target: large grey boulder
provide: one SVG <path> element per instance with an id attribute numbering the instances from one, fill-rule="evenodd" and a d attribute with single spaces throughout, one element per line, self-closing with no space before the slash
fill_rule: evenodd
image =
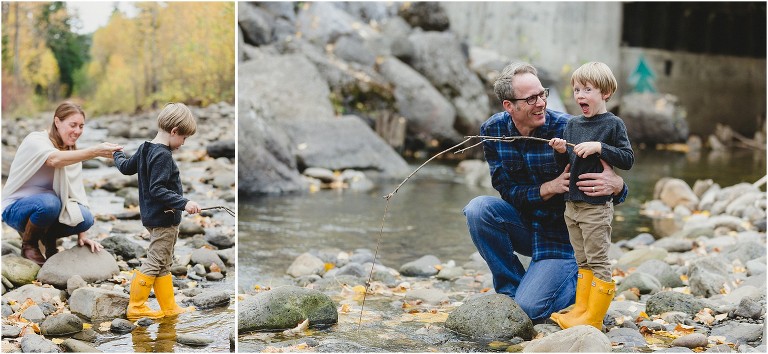
<path id="1" fill-rule="evenodd" d="M 729 281 L 728 266 L 719 256 L 712 256 L 704 258 L 698 259 L 692 262 L 688 271 L 689 285 L 692 295 L 698 296 L 709 297 L 720 294 Z"/>
<path id="2" fill-rule="evenodd" d="M 611 342 L 607 336 L 599 330 L 591 326 L 585 325 L 580 325 L 556 332 L 539 339 L 532 340 L 523 350 L 523 352 L 567 352 L 572 353 L 576 352 L 583 353 L 590 353 L 611 352 Z"/>
<path id="3" fill-rule="evenodd" d="M 401 5 L 398 10 L 398 15 L 407 21 L 411 26 L 421 28 L 426 31 L 444 31 L 450 29 L 450 20 L 446 11 L 439 2 L 409 2 L 411 3 Z"/>
<path id="4" fill-rule="evenodd" d="M 436 266 L 440 265 L 441 263 L 439 259 L 433 255 L 425 255 L 416 260 L 406 263 L 402 265 L 399 271 L 403 276 L 427 277 L 438 274 L 438 270 Z"/>
<path id="5" fill-rule="evenodd" d="M 62 303 L 66 298 L 66 292 L 52 287 L 45 287 L 32 284 L 27 284 L 7 293 L 3 294 L 3 300 L 13 300 L 22 303 L 30 298 L 33 302 L 38 303 L 48 302 L 56 306 Z"/>
<path id="6" fill-rule="evenodd" d="M 291 144 L 288 136 L 283 130 L 265 101 L 257 98 L 253 99 L 245 99 L 241 93 L 238 108 L 240 113 L 238 117 L 239 123 L 238 133 L 239 137 L 238 191 L 249 195 L 258 194 L 278 194 L 305 190 L 307 185 L 298 170 L 295 155 L 295 145 Z"/>
<path id="7" fill-rule="evenodd" d="M 298 163 L 307 167 L 319 167 L 334 170 L 352 169 L 376 173 L 381 177 L 396 178 L 404 177 L 410 173 L 410 169 L 403 158 L 357 116 L 343 116 L 333 120 L 321 122 L 286 122 L 285 126 L 294 143 L 300 148 L 296 150 Z"/>
<path id="8" fill-rule="evenodd" d="M 645 143 L 649 144 L 685 142 L 688 137 L 689 131 L 685 108 L 678 103 L 677 97 L 668 94 L 652 93 L 630 93 L 622 96 L 620 105 L 621 109 L 621 118 L 625 123 L 630 140 L 634 143 Z"/>
<path id="9" fill-rule="evenodd" d="M 123 317 L 125 316 L 129 300 L 129 295 L 124 293 L 98 288 L 79 288 L 73 292 L 69 300 L 70 309 L 73 313 L 78 314 L 94 321 L 99 320 Z"/>
<path id="10" fill-rule="evenodd" d="M 356 33 L 359 29 L 354 27 L 352 23 L 362 24 L 353 17 L 335 4 L 331 2 L 311 2 L 305 4 L 299 12 L 296 21 L 296 27 L 297 31 L 302 33 L 302 37 L 307 39 L 316 45 L 322 47 L 329 43 L 334 43 L 340 36 Z"/>
<path id="11" fill-rule="evenodd" d="M 211 308 L 228 306 L 230 302 L 230 295 L 225 291 L 219 291 L 209 290 L 190 298 L 184 300 L 184 303 L 193 305 L 198 309 L 206 309 Z"/>
<path id="12" fill-rule="evenodd" d="M 13 285 L 18 286 L 32 283 L 35 280 L 40 268 L 35 262 L 24 258 L 12 255 L 3 255 L 2 260 L 2 276 L 6 279 L 10 281 Z"/>
<path id="13" fill-rule="evenodd" d="M 314 65 L 302 54 L 273 55 L 261 50 L 258 57 L 239 65 L 239 96 L 251 101 L 258 100 L 263 100 L 277 120 L 321 121 L 330 120 L 334 117 L 334 111 L 329 98 L 330 91 L 327 83 L 323 79 Z"/>
<path id="14" fill-rule="evenodd" d="M 238 25 L 242 32 L 242 36 L 245 43 L 257 46 L 268 44 L 274 40 L 274 35 L 275 19 L 272 14 L 250 2 L 244 2 L 238 6 Z"/>
<path id="15" fill-rule="evenodd" d="M 637 288 L 641 294 L 655 294 L 661 290 L 661 284 L 655 276 L 641 271 L 636 271 L 623 279 L 617 288 L 616 292 L 619 293 L 632 288 Z"/>
<path id="16" fill-rule="evenodd" d="M 418 72 L 395 57 L 386 57 L 379 66 L 379 71 L 394 87 L 394 95 L 398 110 L 408 123 L 408 129 L 417 136 L 426 141 L 432 138 L 457 140 L 460 136 L 453 127 L 456 116 L 456 111 L 449 100 L 442 95 L 429 81 Z"/>
<path id="17" fill-rule="evenodd" d="M 61 313 L 63 314 L 52 315 L 46 318 L 42 323 L 40 327 L 41 331 L 41 334 L 49 336 L 60 336 L 77 333 L 83 330 L 83 322 L 78 316 L 68 313 Z"/>
<path id="18" fill-rule="evenodd" d="M 318 326 L 331 325 L 338 322 L 338 315 L 335 303 L 326 295 L 316 290 L 291 286 L 284 286 L 260 293 L 239 303 L 238 308 L 238 331 L 283 330 L 293 328 L 305 320 L 309 320 L 309 326 Z"/>
<path id="19" fill-rule="evenodd" d="M 69 338 L 64 340 L 61 345 L 65 350 L 67 352 L 74 352 L 95 353 L 99 353 L 103 351 L 97 349 L 88 343 L 73 338 Z"/>
<path id="20" fill-rule="evenodd" d="M 124 260 L 128 260 L 136 258 L 145 257 L 147 253 L 145 248 L 134 242 L 133 242 L 123 235 L 117 235 L 115 236 L 108 237 L 100 241 L 105 250 L 117 256 L 121 256 Z"/>
<path id="21" fill-rule="evenodd" d="M 201 264 L 205 267 L 206 271 L 210 271 L 211 265 L 214 264 L 220 268 L 222 272 L 226 272 L 226 266 L 216 252 L 207 248 L 199 248 L 194 250 L 191 254 L 191 262 L 194 264 Z"/>
<path id="22" fill-rule="evenodd" d="M 45 284 L 50 284 L 61 289 L 66 289 L 68 279 L 74 275 L 78 275 L 88 283 L 92 283 L 106 280 L 119 273 L 119 269 L 114 257 L 108 252 L 103 250 L 95 253 L 91 252 L 89 247 L 84 247 L 76 246 L 72 248 L 58 253 L 49 258 L 43 266 L 38 274 L 37 279 Z"/>
<path id="23" fill-rule="evenodd" d="M 417 71 L 424 75 L 443 96 L 450 100 L 456 109 L 457 117 L 456 126 L 460 133 L 469 134 L 475 134 L 479 131 L 480 125 L 489 117 L 490 103 L 484 87 L 479 77 L 468 67 L 468 56 L 455 34 L 451 32 L 433 32 L 414 32 L 409 36 L 409 40 L 414 46 L 414 56 L 410 64 Z"/>
<path id="24" fill-rule="evenodd" d="M 42 336 L 35 334 L 30 330 L 28 333 L 24 335 L 20 341 L 21 349 L 22 353 L 58 353 L 62 352 L 61 348 L 60 348 L 50 340 L 46 339 Z"/>
<path id="25" fill-rule="evenodd" d="M 678 311 L 693 316 L 707 306 L 706 304 L 692 295 L 671 291 L 663 291 L 650 296 L 646 302 L 646 313 L 651 316 L 655 315 L 659 315 L 666 312 Z"/>
<path id="26" fill-rule="evenodd" d="M 507 340 L 518 336 L 529 341 L 533 336 L 534 332 L 531 320 L 513 299 L 506 295 L 500 294 L 489 294 L 470 299 L 450 313 L 445 323 L 446 328 L 469 337 L 498 340 Z"/>

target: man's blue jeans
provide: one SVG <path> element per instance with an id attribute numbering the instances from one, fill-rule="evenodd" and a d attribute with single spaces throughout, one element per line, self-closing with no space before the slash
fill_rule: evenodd
<path id="1" fill-rule="evenodd" d="M 470 234 L 477 249 L 488 265 L 492 273 L 495 291 L 500 294 L 505 294 L 513 298 L 516 302 L 533 321 L 543 320 L 549 317 L 551 313 L 558 311 L 575 302 L 575 295 L 577 267 L 575 259 L 548 259 L 532 261 L 526 271 L 515 253 L 528 256 L 532 254 L 533 235 L 530 226 L 521 219 L 519 211 L 501 198 L 489 196 L 480 196 L 473 199 L 464 209 Z"/>
<path id="2" fill-rule="evenodd" d="M 62 203 L 57 195 L 48 193 L 41 193 L 22 198 L 7 207 L 2 214 L 3 221 L 21 234 L 25 229 L 28 220 L 38 227 L 47 228 L 46 238 L 51 239 L 55 239 L 78 234 L 87 230 L 94 224 L 94 217 L 88 208 L 81 205 L 79 205 L 84 218 L 84 221 L 74 227 L 62 224 L 57 220 L 62 207 Z"/>

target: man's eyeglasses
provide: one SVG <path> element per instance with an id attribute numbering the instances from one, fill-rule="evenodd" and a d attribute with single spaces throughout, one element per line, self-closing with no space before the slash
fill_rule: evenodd
<path id="1" fill-rule="evenodd" d="M 519 99 L 509 99 L 509 101 L 519 101 L 524 100 L 527 104 L 531 105 L 535 105 L 537 103 L 538 99 L 539 98 L 540 98 L 544 101 L 546 101 L 548 96 L 549 96 L 549 88 L 545 88 L 544 91 L 538 94 L 530 96 L 530 97 Z"/>

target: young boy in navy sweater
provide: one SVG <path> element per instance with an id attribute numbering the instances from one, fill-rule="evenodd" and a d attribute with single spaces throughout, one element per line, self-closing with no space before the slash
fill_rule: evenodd
<path id="1" fill-rule="evenodd" d="M 579 325 L 591 325 L 601 330 L 603 320 L 615 292 L 610 263 L 607 255 L 611 241 L 611 224 L 614 212 L 613 196 L 597 196 L 594 186 L 591 191 L 583 192 L 576 186 L 577 178 L 572 178 L 581 174 L 604 171 L 601 159 L 612 166 L 627 170 L 633 166 L 634 158 L 625 124 L 620 118 L 607 111 L 607 102 L 617 89 L 617 82 L 608 65 L 598 62 L 591 62 L 581 66 L 572 75 L 571 83 L 576 101 L 580 106 L 583 114 L 569 120 L 563 134 L 563 139 L 553 138 L 549 144 L 557 151 L 556 159 L 562 169 L 570 163 L 570 187 L 564 198 L 566 202 L 565 219 L 578 268 L 575 307 L 566 314 L 554 313 L 550 317 L 564 329 Z M 576 144 L 572 149 L 568 149 L 567 142 Z"/>
<path id="2" fill-rule="evenodd" d="M 182 209 L 191 214 L 201 212 L 198 203 L 184 198 L 178 167 L 172 157 L 172 151 L 181 147 L 187 138 L 197 132 L 195 119 L 188 107 L 181 103 L 168 103 L 158 115 L 158 132 L 155 138 L 142 144 L 134 155 L 129 158 L 120 150 L 113 154 L 116 167 L 125 175 L 138 174 L 140 212 L 142 223 L 150 233 L 150 242 L 147 252 L 147 259 L 135 273 L 130 289 L 130 298 L 127 310 L 127 316 L 131 321 L 142 317 L 155 318 L 176 315 L 196 309 L 192 307 L 183 308 L 176 304 L 170 268 L 173 260 L 173 249 L 178 235 Z M 145 304 L 153 287 L 161 310 L 155 311 Z"/>

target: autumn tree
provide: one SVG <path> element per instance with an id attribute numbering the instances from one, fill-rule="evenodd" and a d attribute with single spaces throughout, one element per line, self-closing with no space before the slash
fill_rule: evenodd
<path id="1" fill-rule="evenodd" d="M 41 27 L 37 20 L 50 3 L 13 2 L 9 3 L 3 2 L 2 7 L 2 45 L 3 67 L 2 71 L 3 87 L 3 97 L 2 108 L 4 112 L 10 110 L 34 111 L 52 101 L 60 99 L 60 69 L 54 53 L 47 45 L 46 40 L 39 40 L 46 37 L 46 29 Z"/>
<path id="2" fill-rule="evenodd" d="M 169 101 L 179 101 L 203 105 L 223 100 L 234 101 L 234 72 L 235 58 L 234 35 L 234 3 L 212 2 L 143 2 L 134 4 L 139 12 L 135 17 L 130 18 L 118 11 L 114 12 L 108 24 L 94 33 L 90 52 L 91 60 L 84 75 L 87 85 L 81 85 L 80 94 L 88 98 L 90 110 L 101 113 L 112 112 L 129 112 L 157 107 Z"/>

